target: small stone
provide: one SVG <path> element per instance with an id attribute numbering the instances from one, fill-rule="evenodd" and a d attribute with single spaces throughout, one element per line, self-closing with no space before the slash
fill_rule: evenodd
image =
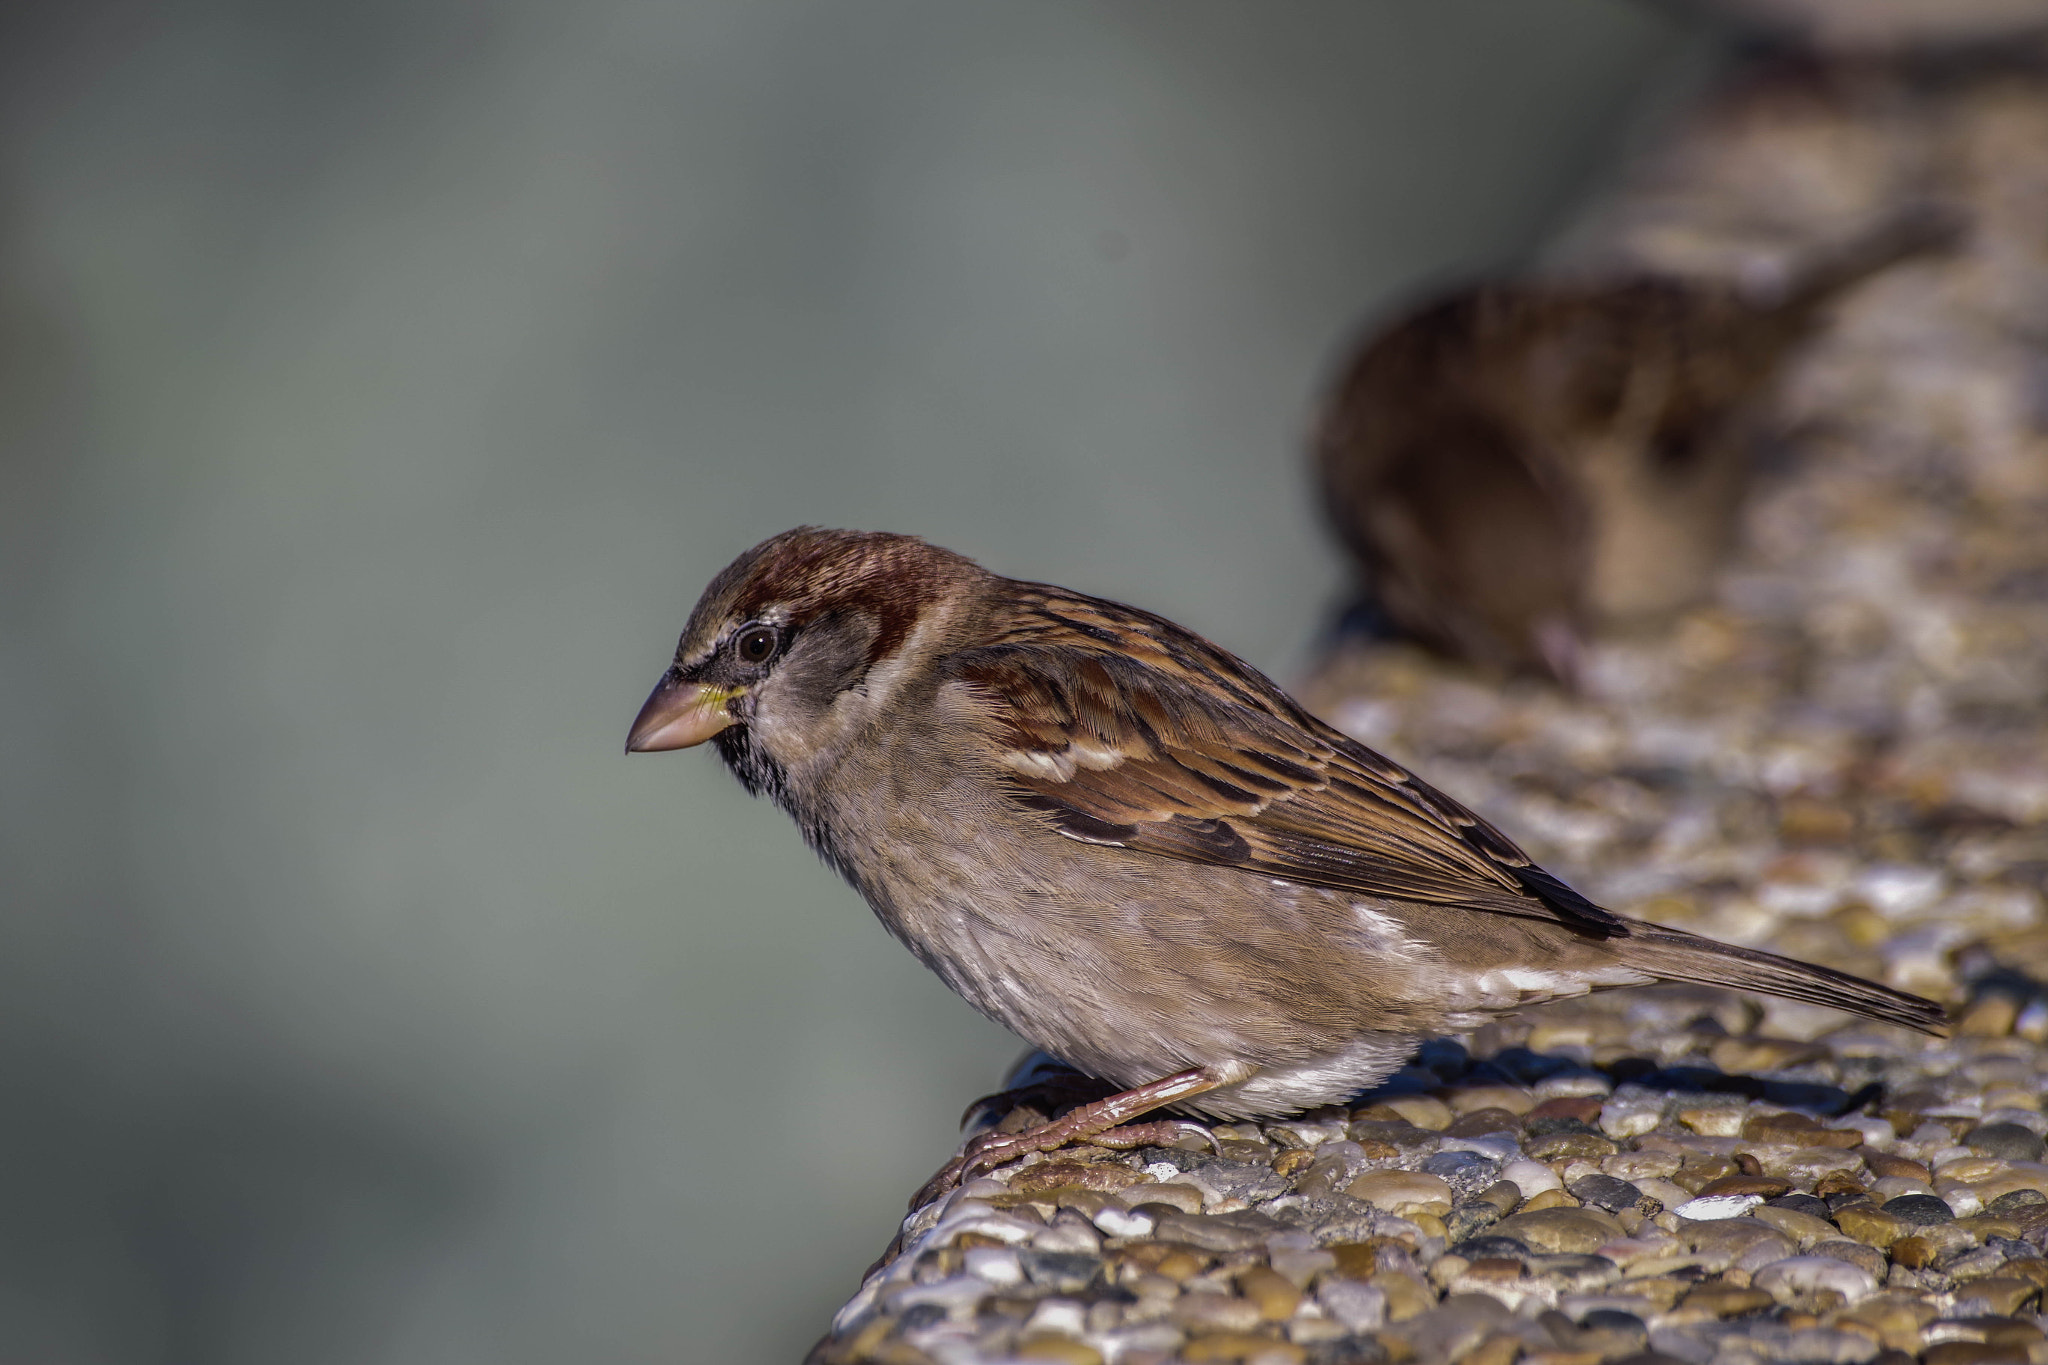
<path id="1" fill-rule="evenodd" d="M 1123 1249 L 1118 1256 L 1122 1262 L 1156 1274 L 1173 1283 L 1177 1284 L 1203 1272 L 1209 1263 L 1208 1258 L 1193 1248 L 1168 1242 L 1149 1242 Z"/>
<path id="2" fill-rule="evenodd" d="M 2029 1358 L 2028 1352 L 1979 1342 L 1950 1341 L 1931 1346 L 1921 1354 L 1922 1365 L 2023 1365 Z"/>
<path id="3" fill-rule="evenodd" d="M 1468 1138 L 1501 1133 L 1512 1134 L 1521 1131 L 1521 1121 L 1517 1116 L 1504 1109 L 1492 1108 L 1467 1113 L 1453 1120 L 1444 1131 L 1447 1137 Z"/>
<path id="4" fill-rule="evenodd" d="M 1552 1167 L 1544 1163 L 1528 1159 L 1519 1159 L 1506 1163 L 1499 1173 L 1501 1179 L 1512 1183 L 1524 1200 L 1548 1191 L 1561 1189 L 1562 1182 Z"/>
<path id="5" fill-rule="evenodd" d="M 1299 1250 L 1276 1249 L 1271 1252 L 1272 1269 L 1299 1288 L 1306 1289 L 1319 1274 L 1336 1269 L 1336 1259 L 1330 1252 L 1321 1249 Z"/>
<path id="6" fill-rule="evenodd" d="M 1008 1247 L 974 1247 L 963 1252 L 962 1264 L 966 1273 L 997 1287 L 1008 1287 L 1021 1284 L 1025 1277 L 1017 1251 Z"/>
<path id="7" fill-rule="evenodd" d="M 1808 1254 L 1831 1257 L 1859 1266 L 1871 1275 L 1874 1281 L 1882 1281 L 1886 1273 L 1887 1257 L 1883 1251 L 1874 1247 L 1840 1238 L 1833 1238 L 1816 1242 L 1806 1249 Z"/>
<path id="8" fill-rule="evenodd" d="M 1687 1293 L 1683 1300 L 1683 1306 L 1689 1309 L 1695 1308 L 1719 1318 L 1742 1316 L 1775 1306 L 1776 1300 L 1768 1293 L 1758 1289 L 1720 1284 L 1700 1285 Z"/>
<path id="9" fill-rule="evenodd" d="M 1524 1125 L 1532 1131 L 1545 1131 L 1542 1125 L 1563 1121 L 1584 1125 L 1588 1128 L 1597 1120 L 1604 1106 L 1602 1100 L 1593 1096 L 1557 1096 L 1538 1103 L 1523 1115 Z"/>
<path id="10" fill-rule="evenodd" d="M 1868 1207 L 1848 1207 L 1836 1211 L 1834 1219 L 1845 1235 L 1861 1243 L 1878 1248 L 1888 1248 L 1907 1234 L 1909 1227 L 1904 1221 L 1884 1211 Z"/>
<path id="11" fill-rule="evenodd" d="M 1022 1269 L 1033 1283 L 1059 1293 L 1080 1293 L 1097 1278 L 1102 1268 L 1101 1258 L 1092 1255 L 1033 1249 L 1018 1256 Z"/>
<path id="12" fill-rule="evenodd" d="M 1595 1209 L 1577 1208 L 1551 1208 L 1512 1215 L 1494 1226 L 1497 1235 L 1512 1238 L 1540 1251 L 1555 1253 L 1588 1254 L 1608 1242 L 1625 1236 L 1625 1231 L 1613 1216 Z"/>
<path id="13" fill-rule="evenodd" d="M 1710 1271 L 1753 1268 L 1795 1254 L 1792 1241 L 1776 1230 L 1749 1218 L 1737 1218 L 1696 1224 L 1686 1230 L 1700 1264 Z"/>
<path id="14" fill-rule="evenodd" d="M 1922 1163 L 1894 1155 L 1867 1151 L 1863 1154 L 1865 1163 L 1873 1175 L 1882 1178 L 1889 1177 L 1915 1180 L 1924 1183 L 1931 1182 L 1932 1176 L 1930 1170 Z"/>
<path id="15" fill-rule="evenodd" d="M 1645 1198 L 1659 1206 L 1659 1211 L 1672 1209 L 1694 1197 L 1691 1192 L 1667 1180 L 1650 1178 L 1633 1181 Z"/>
<path id="16" fill-rule="evenodd" d="M 1488 1338 L 1461 1357 L 1458 1365 L 1512 1365 L 1523 1353 L 1526 1344 L 1517 1336 L 1503 1331 Z"/>
<path id="17" fill-rule="evenodd" d="M 1168 1212 L 1159 1215 L 1156 1235 L 1164 1240 L 1181 1242 L 1210 1252 L 1219 1253 L 1246 1250 L 1263 1246 L 1265 1239 L 1281 1226 L 1272 1218 L 1254 1211 L 1245 1210 L 1208 1216 L 1197 1216 Z"/>
<path id="18" fill-rule="evenodd" d="M 1603 1099 L 1614 1090 L 1614 1082 L 1606 1075 L 1589 1067 L 1568 1067 L 1541 1078 L 1532 1088 L 1539 1101 L 1561 1097 Z M 1620 1030 L 1616 1030 L 1616 1037 L 1620 1036 Z"/>
<path id="19" fill-rule="evenodd" d="M 1316 1158 L 1315 1151 L 1307 1148 L 1292 1148 L 1279 1153 L 1272 1162 L 1275 1173 L 1283 1177 L 1290 1177 L 1312 1165 Z"/>
<path id="20" fill-rule="evenodd" d="M 1052 1334 L 1033 1334 L 1021 1338 L 1010 1353 L 1015 1359 L 1057 1362 L 1061 1365 L 1102 1365 L 1104 1357 L 1094 1347 L 1072 1337 Z"/>
<path id="21" fill-rule="evenodd" d="M 1787 1235 L 1803 1250 L 1813 1247 L 1816 1243 L 1838 1237 L 1836 1228 L 1824 1218 L 1792 1209 L 1777 1207 L 1767 1204 L 1752 1209 L 1748 1215 Z"/>
<path id="22" fill-rule="evenodd" d="M 1095 1214 L 1093 1220 L 1098 1229 L 1107 1235 L 1114 1237 L 1136 1238 L 1150 1236 L 1156 1226 L 1156 1219 L 1149 1213 L 1126 1209 L 1117 1204 L 1106 1205 Z"/>
<path id="23" fill-rule="evenodd" d="M 1238 1278 L 1239 1292 L 1257 1307 L 1261 1316 L 1268 1321 L 1283 1321 L 1291 1317 L 1302 1300 L 1302 1292 L 1295 1284 L 1274 1270 L 1261 1266 L 1255 1266 L 1241 1273 Z"/>
<path id="24" fill-rule="evenodd" d="M 1620 1149 L 1615 1142 L 1591 1132 L 1564 1132 L 1560 1131 L 1532 1139 L 1525 1147 L 1530 1158 L 1552 1162 L 1574 1159 L 1596 1159 L 1614 1154 Z"/>
<path id="25" fill-rule="evenodd" d="M 1472 1203 L 1489 1206 L 1503 1216 L 1513 1212 L 1523 1198 L 1522 1191 L 1516 1183 L 1506 1179 L 1500 1179 L 1487 1186 L 1472 1197 Z"/>
<path id="26" fill-rule="evenodd" d="M 1443 1219 L 1447 1241 L 1455 1244 L 1469 1239 L 1497 1221 L 1502 1215 L 1500 1210 L 1489 1204 L 1467 1201 L 1458 1205 Z"/>
<path id="27" fill-rule="evenodd" d="M 2039 1287 L 2048 1288 L 2048 1260 L 2034 1254 L 2009 1260 L 2001 1269 L 2001 1274 L 2025 1279 Z"/>
<path id="28" fill-rule="evenodd" d="M 1814 1044 L 1774 1038 L 1744 1037 L 1723 1039 L 1710 1046 L 1708 1059 L 1725 1074 L 1742 1075 L 1760 1071 L 1782 1070 L 1826 1055 L 1826 1050 Z"/>
<path id="29" fill-rule="evenodd" d="M 1840 1294 L 1845 1302 L 1853 1302 L 1875 1291 L 1877 1279 L 1860 1265 L 1828 1257 L 1808 1255 L 1788 1258 L 1771 1263 L 1756 1271 L 1752 1280 L 1753 1287 L 1769 1293 L 1780 1303 L 1792 1303 L 1796 1297 L 1828 1290 Z"/>
<path id="30" fill-rule="evenodd" d="M 2021 1009 L 2021 1000 L 2003 991 L 1984 995 L 1969 1004 L 1955 1020 L 1953 1029 L 1958 1035 L 1992 1037 L 2009 1035 L 2013 1030 Z"/>
<path id="31" fill-rule="evenodd" d="M 1742 1217 L 1763 1202 L 1762 1194 L 1738 1194 L 1702 1195 L 1680 1204 L 1670 1211 L 1680 1218 L 1696 1221 L 1718 1221 Z"/>
<path id="32" fill-rule="evenodd" d="M 1653 1149 L 1620 1152 L 1600 1163 L 1602 1172 L 1618 1179 L 1636 1182 L 1646 1178 L 1667 1178 L 1676 1173 L 1682 1164 L 1682 1157 L 1677 1153 Z"/>
<path id="33" fill-rule="evenodd" d="M 2008 1169 L 2008 1162 L 1995 1156 L 1973 1155 L 1950 1156 L 1936 1164 L 1935 1180 L 1938 1185 L 1944 1182 L 1959 1182 L 1975 1185 L 2002 1174 Z"/>
<path id="34" fill-rule="evenodd" d="M 1782 1178 L 1757 1175 L 1732 1175 L 1715 1180 L 1700 1188 L 1696 1193 L 1703 1197 L 1734 1195 L 1753 1195 L 1761 1199 L 1770 1199 L 1789 1193 L 1793 1187 L 1791 1182 Z"/>
<path id="35" fill-rule="evenodd" d="M 2022 1213 L 2027 1210 L 2048 1206 L 2048 1196 L 2036 1189 L 2023 1188 L 2000 1195 L 1985 1205 L 1985 1211 L 1991 1215 L 2008 1216 Z"/>
<path id="36" fill-rule="evenodd" d="M 1417 1128 L 1429 1131 L 1440 1131 L 1449 1126 L 1453 1116 L 1449 1106 L 1440 1100 L 1425 1095 L 1402 1095 L 1383 1101 L 1383 1105 Z"/>
<path id="37" fill-rule="evenodd" d="M 1381 1286 L 1344 1278 L 1332 1278 L 1324 1281 L 1318 1288 L 1316 1298 L 1323 1311 L 1355 1334 L 1379 1329 L 1387 1319 L 1387 1295 Z"/>
<path id="38" fill-rule="evenodd" d="M 1883 1211 L 1902 1222 L 1914 1226 L 1929 1226 L 1953 1221 L 1954 1212 L 1947 1203 L 1932 1195 L 1909 1194 L 1888 1200 L 1883 1206 Z"/>
<path id="39" fill-rule="evenodd" d="M 1297 1365 L 1306 1359 L 1306 1350 L 1296 1344 L 1240 1331 L 1222 1331 L 1195 1337 L 1181 1348 L 1180 1359 L 1189 1362 L 1254 1362 L 1258 1365 Z"/>
<path id="40" fill-rule="evenodd" d="M 1862 1133 L 1824 1129 L 1809 1116 L 1794 1112 L 1758 1115 L 1745 1120 L 1740 1135 L 1749 1141 L 1797 1146 L 1827 1146 L 1854 1147 L 1863 1141 Z"/>
<path id="41" fill-rule="evenodd" d="M 1421 1358 L 1427 1360 L 1447 1360 L 1462 1356 L 1487 1336 L 1508 1317 L 1508 1309 L 1492 1295 L 1466 1293 L 1448 1297 L 1441 1305 L 1405 1322 L 1398 1335 Z"/>
<path id="42" fill-rule="evenodd" d="M 1569 1190 L 1585 1206 L 1597 1208 L 1617 1214 L 1626 1209 L 1635 1209 L 1642 1199 L 1641 1191 L 1632 1183 L 1602 1174 L 1583 1176 L 1569 1185 Z"/>
<path id="43" fill-rule="evenodd" d="M 1791 1331 L 1781 1343 L 1773 1342 L 1770 1349 L 1777 1360 L 1799 1362 L 1803 1365 L 1869 1365 L 1879 1354 L 1876 1344 L 1860 1333 L 1819 1326 L 1807 1326 Z"/>
<path id="44" fill-rule="evenodd" d="M 1831 1216 L 1829 1207 L 1823 1199 L 1795 1191 L 1774 1197 L 1767 1201 L 1770 1206 L 1804 1214 L 1817 1219 L 1826 1220 Z"/>
<path id="45" fill-rule="evenodd" d="M 1288 1190 L 1288 1182 L 1267 1164 L 1197 1155 L 1181 1178 L 1204 1194 L 1205 1204 L 1236 1198 L 1250 1204 L 1277 1197 Z"/>
<path id="46" fill-rule="evenodd" d="M 2040 1287 L 2027 1280 L 2002 1276 L 1986 1276 L 1959 1284 L 1954 1292 L 1959 1306 L 1966 1300 L 1978 1300 L 1983 1314 L 2005 1316 L 2017 1313 L 2040 1293 Z"/>
<path id="47" fill-rule="evenodd" d="M 1464 1150 L 1444 1150 L 1427 1158 L 1420 1164 L 1421 1172 L 1443 1179 L 1450 1187 L 1454 1196 L 1475 1193 L 1494 1182 L 1501 1162 L 1482 1153 Z"/>
<path id="48" fill-rule="evenodd" d="M 1435 1307 L 1435 1296 L 1416 1278 L 1400 1272 L 1385 1271 L 1375 1275 L 1370 1282 L 1371 1286 L 1380 1289 L 1384 1295 L 1385 1314 L 1387 1321 L 1403 1321 Z"/>
<path id="49" fill-rule="evenodd" d="M 1860 1195 L 1869 1193 L 1866 1186 L 1844 1170 L 1832 1170 L 1821 1176 L 1815 1181 L 1814 1192 L 1817 1197 L 1824 1200 L 1841 1195 Z"/>
<path id="50" fill-rule="evenodd" d="M 1063 1186 L 1105 1193 L 1113 1193 L 1146 1181 L 1143 1174 L 1119 1162 L 1085 1162 L 1053 1160 L 1021 1170 L 1010 1182 L 1010 1190 L 1017 1192 L 1055 1191 Z"/>
<path id="51" fill-rule="evenodd" d="M 1577 1207 L 1577 1201 L 1560 1188 L 1552 1188 L 1533 1196 L 1521 1206 L 1520 1212 L 1532 1212 L 1561 1207 Z"/>
<path id="52" fill-rule="evenodd" d="M 1338 1276 L 1358 1280 L 1367 1280 L 1380 1268 L 1381 1239 L 1369 1242 L 1336 1244 L 1326 1248 L 1336 1262 L 1335 1269 Z"/>
<path id="53" fill-rule="evenodd" d="M 1490 1109 L 1498 1109 L 1517 1116 L 1527 1113 L 1535 1104 L 1535 1097 L 1522 1087 L 1489 1084 L 1458 1087 L 1450 1092 L 1447 1102 L 1453 1113 L 1461 1116 Z"/>
<path id="54" fill-rule="evenodd" d="M 1655 1130 L 1661 1120 L 1665 1097 L 1658 1095 L 1628 1094 L 1611 1098 L 1602 1105 L 1598 1117 L 1598 1127 L 1609 1137 L 1619 1139 L 1643 1135 Z"/>
<path id="55" fill-rule="evenodd" d="M 1448 1183 L 1439 1177 L 1419 1172 L 1386 1170 L 1369 1172 L 1359 1177 L 1348 1186 L 1346 1192 L 1350 1197 L 1364 1201 L 1388 1212 L 1399 1214 L 1409 1210 L 1420 1210 L 1441 1215 L 1450 1212 L 1453 1200 L 1452 1190 Z"/>
<path id="56" fill-rule="evenodd" d="M 1220 1293 L 1200 1293 L 1188 1292 L 1174 1302 L 1169 1315 L 1172 1321 L 1186 1328 L 1208 1331 L 1253 1331 L 1263 1319 L 1259 1306 L 1246 1299 Z"/>
<path id="57" fill-rule="evenodd" d="M 1136 1209 L 1148 1204 L 1162 1204 L 1181 1213 L 1199 1214 L 1203 1206 L 1202 1192 L 1190 1184 L 1176 1181 L 1143 1186 L 1132 1190 L 1127 1198 Z"/>
<path id="58" fill-rule="evenodd" d="M 1031 1245 L 1038 1250 L 1050 1253 L 1072 1253 L 1095 1258 L 1101 1252 L 1101 1236 L 1090 1221 L 1076 1210 L 1064 1209 L 1058 1212 L 1050 1224 L 1032 1237 Z"/>
<path id="59" fill-rule="evenodd" d="M 1971 1130 L 1963 1139 L 1965 1145 L 1986 1155 L 2004 1160 L 2039 1161 L 2043 1157 L 2044 1145 L 2043 1138 L 2031 1130 L 2016 1123 L 1990 1123 Z"/>
<path id="60" fill-rule="evenodd" d="M 1708 1136 L 1740 1136 L 1746 1111 L 1741 1108 L 1726 1106 L 1711 1107 L 1681 1109 L 1677 1116 L 1682 1124 L 1693 1131 Z"/>
<path id="61" fill-rule="evenodd" d="M 1932 1266 L 1940 1252 L 1939 1245 L 1919 1235 L 1910 1235 L 1898 1239 L 1889 1249 L 1890 1257 L 1900 1266 L 1910 1270 L 1920 1270 Z"/>

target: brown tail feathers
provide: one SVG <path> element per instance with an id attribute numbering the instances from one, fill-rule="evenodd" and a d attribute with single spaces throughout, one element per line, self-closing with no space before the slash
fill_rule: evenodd
<path id="1" fill-rule="evenodd" d="M 1939 1036 L 1945 1032 L 1947 1015 L 1939 1003 L 1828 968 L 1804 963 L 1761 951 L 1727 944 L 1658 925 L 1634 923 L 1627 937 L 1611 941 L 1635 967 L 1663 978 L 1734 988 L 1826 1006 Z"/>

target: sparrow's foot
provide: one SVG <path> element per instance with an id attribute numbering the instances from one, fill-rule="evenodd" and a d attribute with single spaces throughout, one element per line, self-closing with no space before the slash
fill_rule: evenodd
<path id="1" fill-rule="evenodd" d="M 1076 1108 L 1061 1117 L 1021 1133 L 984 1132 L 968 1140 L 961 1152 L 918 1191 L 909 1205 L 915 1211 L 979 1175 L 1035 1152 L 1049 1152 L 1081 1139 L 1098 1142 L 1106 1135 L 1129 1147 L 1156 1142 L 1162 1134 L 1169 1143 L 1190 1126 L 1171 1122 L 1122 1127 L 1126 1121 L 1158 1108 L 1225 1085 L 1227 1077 L 1213 1068 L 1193 1068 Z"/>
<path id="2" fill-rule="evenodd" d="M 962 1130 L 997 1127 L 1021 1111 L 1037 1116 L 1027 1129 L 1078 1105 L 1106 1098 L 1115 1093 L 1112 1085 L 1075 1070 L 1063 1067 L 1025 1085 L 981 1097 L 967 1107 L 960 1121 Z M 1014 1131 L 1023 1131 L 1013 1119 L 1008 1126 Z"/>
<path id="3" fill-rule="evenodd" d="M 1215 1155 L 1222 1156 L 1220 1143 L 1211 1130 L 1200 1123 L 1181 1120 L 1165 1120 L 1154 1122 L 1121 1126 L 1087 1137 L 1089 1144 L 1114 1150 L 1130 1150 L 1145 1146 L 1170 1147 L 1183 1137 L 1193 1137 L 1207 1144 Z"/>

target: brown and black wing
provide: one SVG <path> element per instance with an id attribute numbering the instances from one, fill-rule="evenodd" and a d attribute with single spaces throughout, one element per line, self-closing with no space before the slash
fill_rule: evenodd
<path id="1" fill-rule="evenodd" d="M 998 704 L 1004 726 L 999 757 L 1020 802 L 1048 814 L 1068 837 L 1362 894 L 1557 921 L 1598 937 L 1626 934 L 1628 922 L 1592 903 L 1538 867 L 1499 831 L 1394 763 L 1311 718 L 1262 675 L 1198 637 L 1148 613 L 1033 585 L 1021 585 L 1026 621 L 994 644 L 956 655 L 952 673 Z"/>

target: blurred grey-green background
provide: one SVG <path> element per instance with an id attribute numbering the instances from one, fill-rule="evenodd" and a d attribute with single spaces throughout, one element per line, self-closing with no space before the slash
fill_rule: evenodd
<path id="1" fill-rule="evenodd" d="M 1017 1045 L 944 992 L 708 753 L 624 760 L 621 738 L 704 580 L 741 548 L 799 521 L 917 531 L 988 563 L 1159 608 L 1283 674 L 1299 664 L 1341 581 L 1298 476 L 1298 434 L 1332 348 L 1370 308 L 1426 280 L 1523 254 L 1561 219 L 1705 40 L 1662 10 L 1618 0 L 1052 3 L 197 0 L 180 6 L 15 0 L 0 22 L 0 1362 L 787 1361 L 813 1340 Z"/>

